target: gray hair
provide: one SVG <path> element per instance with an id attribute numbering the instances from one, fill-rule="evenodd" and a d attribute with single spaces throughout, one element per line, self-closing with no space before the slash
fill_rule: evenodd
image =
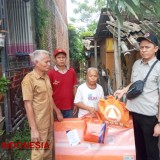
<path id="1" fill-rule="evenodd" d="M 87 74 L 91 71 L 95 71 L 97 74 L 98 76 L 98 69 L 94 67 L 91 67 L 87 69 L 87 73 L 85 74 Z"/>
<path id="2" fill-rule="evenodd" d="M 45 50 L 35 50 L 35 51 L 29 54 L 32 62 L 35 63 L 37 61 L 41 61 L 44 57 L 44 55 L 48 55 L 51 56 L 50 52 L 49 52 Z"/>

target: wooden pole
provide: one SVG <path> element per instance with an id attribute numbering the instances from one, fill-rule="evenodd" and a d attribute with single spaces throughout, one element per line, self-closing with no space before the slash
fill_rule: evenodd
<path id="1" fill-rule="evenodd" d="M 114 39 L 114 61 L 115 65 L 114 63 L 115 69 L 115 73 L 116 85 L 116 89 L 120 89 L 122 86 L 122 78 L 121 74 L 122 76 L 121 71 L 121 60 L 120 55 L 118 51 L 118 43 L 116 39 Z"/>
<path id="2" fill-rule="evenodd" d="M 98 40 L 94 39 L 94 59 L 95 61 L 94 66 L 97 67 L 97 41 Z"/>

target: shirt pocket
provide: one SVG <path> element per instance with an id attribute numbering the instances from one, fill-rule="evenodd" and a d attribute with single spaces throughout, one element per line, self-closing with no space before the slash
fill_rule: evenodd
<path id="1" fill-rule="evenodd" d="M 138 80 L 141 80 L 139 79 L 138 78 L 138 74 L 135 70 L 134 72 L 133 70 L 131 80 L 132 83 Z"/>
<path id="2" fill-rule="evenodd" d="M 37 93 L 40 93 L 38 94 L 43 93 L 47 91 L 46 87 L 40 86 L 38 86 L 37 89 Z"/>
<path id="3" fill-rule="evenodd" d="M 149 76 L 146 82 L 146 86 L 148 89 L 155 90 L 158 86 L 158 76 L 156 75 L 149 75 Z"/>
<path id="4" fill-rule="evenodd" d="M 37 85 L 36 88 L 36 90 L 34 94 L 36 100 L 40 102 L 38 103 L 43 103 L 48 97 L 47 89 L 45 84 L 40 85 L 42 86 Z"/>

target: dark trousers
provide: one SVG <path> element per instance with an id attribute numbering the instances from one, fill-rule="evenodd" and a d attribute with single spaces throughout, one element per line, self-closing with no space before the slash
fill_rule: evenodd
<path id="1" fill-rule="evenodd" d="M 157 124 L 157 120 L 156 116 L 148 116 L 139 114 L 132 112 L 133 119 L 134 131 L 135 138 L 136 154 L 136 160 L 160 160 L 159 157 L 158 139 L 160 137 L 155 137 L 153 136 L 154 130 L 155 125 Z"/>
<path id="2" fill-rule="evenodd" d="M 64 118 L 72 118 L 73 116 L 73 109 L 69 109 L 71 110 L 61 110 L 63 117 Z"/>

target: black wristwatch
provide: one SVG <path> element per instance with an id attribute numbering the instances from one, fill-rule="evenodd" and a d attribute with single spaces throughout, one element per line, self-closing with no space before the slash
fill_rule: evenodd
<path id="1" fill-rule="evenodd" d="M 160 127 L 160 121 L 159 121 L 157 123 Z"/>

